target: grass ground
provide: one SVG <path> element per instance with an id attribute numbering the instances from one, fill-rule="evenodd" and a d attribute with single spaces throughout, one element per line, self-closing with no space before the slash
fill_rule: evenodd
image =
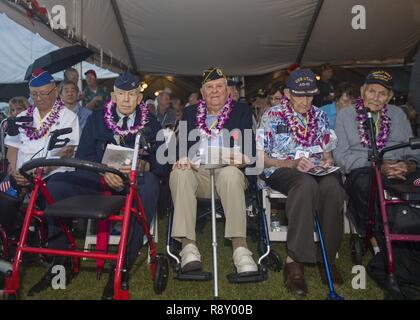
<path id="1" fill-rule="evenodd" d="M 219 274 L 219 298 L 230 300 L 295 300 L 294 296 L 290 295 L 284 287 L 282 279 L 282 272 L 269 272 L 268 278 L 265 282 L 248 284 L 232 284 L 228 282 L 226 276 L 233 271 L 231 256 L 232 252 L 230 247 L 224 245 L 223 233 L 224 223 L 217 223 Z M 58 299 L 63 300 L 92 300 L 99 299 L 108 276 L 106 272 L 100 280 L 96 280 L 95 265 L 93 261 L 81 261 L 81 273 L 67 286 L 66 290 L 57 290 L 49 289 L 33 297 L 27 297 L 28 289 L 45 273 L 46 268 L 37 264 L 23 268 L 21 282 L 21 290 L 20 295 L 21 299 L 42 300 Z M 181 282 L 173 279 L 173 273 L 171 268 L 167 288 L 163 294 L 157 296 L 153 290 L 149 266 L 146 259 L 147 250 L 143 249 L 131 274 L 130 281 L 130 290 L 132 299 L 149 300 L 163 299 L 168 300 L 200 300 L 213 298 L 213 282 Z M 366 289 L 356 290 L 352 288 L 352 265 L 349 250 L 349 236 L 345 234 L 337 262 L 343 276 L 345 284 L 335 290 L 347 299 L 368 300 L 383 299 L 383 293 L 366 274 Z M 325 300 L 329 289 L 321 283 L 318 269 L 314 266 L 306 266 L 305 271 L 309 292 L 307 300 Z M 210 272 L 212 267 L 211 238 L 211 224 L 208 222 L 203 232 L 198 234 L 198 243 L 203 259 L 204 268 Z M 158 252 L 166 253 L 165 240 L 166 218 L 159 218 L 159 232 Z M 285 259 L 285 243 L 273 243 L 271 247 Z M 249 241 L 250 250 L 257 252 L 255 243 Z M 78 243 L 82 248 L 83 240 L 81 236 Z M 369 258 L 367 255 L 364 262 L 366 264 Z"/>

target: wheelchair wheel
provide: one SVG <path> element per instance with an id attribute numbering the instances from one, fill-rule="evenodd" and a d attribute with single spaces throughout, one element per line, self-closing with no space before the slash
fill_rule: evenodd
<path id="1" fill-rule="evenodd" d="M 154 279 L 153 287 L 156 294 L 160 294 L 163 293 L 166 288 L 168 280 L 169 272 L 169 265 L 167 257 L 162 255 L 157 255 L 156 258 L 156 271 Z"/>
<path id="2" fill-rule="evenodd" d="M 274 250 L 270 250 L 270 252 L 268 256 L 264 259 L 267 263 L 266 264 L 269 270 L 276 272 L 280 272 L 283 267 L 283 263 L 282 259 L 279 254 L 275 251 Z"/>
<path id="3" fill-rule="evenodd" d="M 359 237 L 357 234 L 352 234 L 350 240 L 350 246 L 351 260 L 354 266 L 355 265 L 362 265 L 363 263 L 364 249 L 364 238 Z"/>

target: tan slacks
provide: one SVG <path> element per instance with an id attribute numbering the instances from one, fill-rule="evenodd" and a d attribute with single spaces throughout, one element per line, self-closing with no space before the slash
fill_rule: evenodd
<path id="1" fill-rule="evenodd" d="M 178 240 L 185 237 L 193 241 L 197 240 L 195 231 L 197 203 L 196 198 L 211 198 L 211 187 L 209 170 L 199 168 L 198 170 L 188 169 L 187 170 L 175 169 L 171 172 L 169 183 L 174 205 L 174 216 L 172 228 L 172 234 L 173 238 Z M 216 198 L 220 199 L 222 204 L 226 219 L 225 232 L 225 237 L 230 239 L 236 237 L 246 238 L 246 216 L 245 193 L 247 186 L 247 182 L 243 173 L 237 168 L 233 166 L 230 166 L 215 170 L 215 180 Z"/>

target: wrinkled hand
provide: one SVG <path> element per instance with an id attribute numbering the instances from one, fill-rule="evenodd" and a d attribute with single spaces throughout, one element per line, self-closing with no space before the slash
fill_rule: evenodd
<path id="1" fill-rule="evenodd" d="M 297 169 L 298 171 L 306 173 L 314 167 L 314 165 L 312 161 L 305 157 L 301 157 L 301 158 L 293 160 L 293 168 Z"/>
<path id="2" fill-rule="evenodd" d="M 75 146 L 65 146 L 59 150 L 58 155 L 61 158 L 73 158 L 75 151 Z"/>
<path id="3" fill-rule="evenodd" d="M 16 181 L 19 186 L 28 186 L 30 183 L 27 179 L 20 174 L 19 171 L 15 171 L 11 172 L 11 174 Z"/>
<path id="4" fill-rule="evenodd" d="M 127 175 L 129 174 L 131 170 L 131 166 L 129 165 L 127 166 L 121 166 L 118 170 L 122 172 L 122 173 Z"/>
<path id="5" fill-rule="evenodd" d="M 123 181 L 119 176 L 109 172 L 106 172 L 106 173 L 101 176 L 103 176 L 105 181 L 109 187 L 117 191 L 122 191 L 124 187 Z"/>
<path id="6" fill-rule="evenodd" d="M 194 169 L 194 170 L 198 168 L 192 164 L 187 157 L 185 157 L 180 159 L 174 164 L 172 169 L 182 169 L 180 170 Z"/>
<path id="7" fill-rule="evenodd" d="M 408 164 L 405 162 L 399 162 L 392 160 L 385 160 L 381 167 L 381 172 L 385 175 L 387 179 L 393 179 L 406 180 L 406 176 L 409 172 L 408 168 Z"/>
<path id="8" fill-rule="evenodd" d="M 324 168 L 327 169 L 333 166 L 334 164 L 334 162 L 332 158 L 322 158 L 319 165 Z"/>

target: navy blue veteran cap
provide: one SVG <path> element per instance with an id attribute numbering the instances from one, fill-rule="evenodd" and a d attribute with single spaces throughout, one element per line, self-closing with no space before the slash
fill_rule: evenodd
<path id="1" fill-rule="evenodd" d="M 128 71 L 124 71 L 123 73 L 119 75 L 119 77 L 115 80 L 114 85 L 117 88 L 121 90 L 128 91 L 136 89 L 139 87 L 139 81 L 137 77 L 132 74 Z"/>
<path id="2" fill-rule="evenodd" d="M 287 88 L 289 89 L 291 94 L 295 96 L 311 96 L 315 95 L 319 93 L 319 89 L 317 87 L 316 76 L 311 70 L 307 69 L 299 69 L 293 71 L 290 75 L 286 83 Z"/>
<path id="3" fill-rule="evenodd" d="M 208 82 L 214 80 L 216 80 L 222 78 L 226 79 L 226 76 L 223 71 L 220 67 L 213 67 L 208 69 L 203 72 L 203 78 L 202 83 L 203 85 Z"/>
<path id="4" fill-rule="evenodd" d="M 383 70 L 377 70 L 368 74 L 366 78 L 365 79 L 365 83 L 368 84 L 379 84 L 390 90 L 392 90 L 393 86 L 393 78 L 390 73 L 387 72 Z"/>

